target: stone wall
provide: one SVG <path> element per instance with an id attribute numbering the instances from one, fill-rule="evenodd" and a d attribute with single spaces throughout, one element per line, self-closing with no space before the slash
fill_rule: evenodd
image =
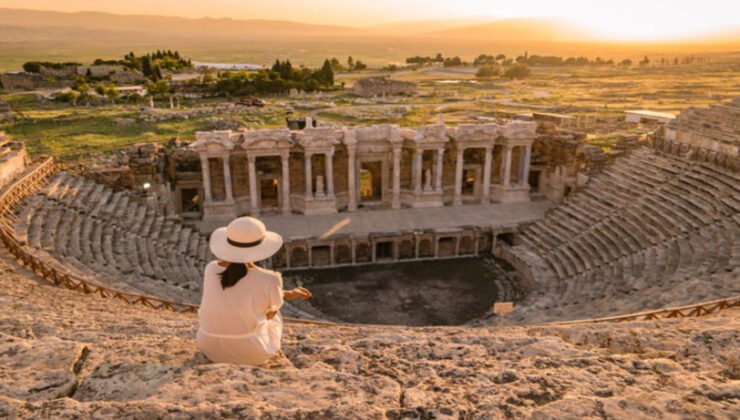
<path id="1" fill-rule="evenodd" d="M 0 132 L 0 187 L 4 187 L 12 182 L 18 174 L 22 173 L 30 163 L 30 159 L 22 142 L 16 142 L 12 141 L 6 136 L 4 132 Z"/>
<path id="2" fill-rule="evenodd" d="M 11 90 L 22 89 L 29 90 L 34 89 L 42 85 L 44 81 L 43 76 L 34 73 L 18 72 L 11 73 L 6 73 L 0 74 L 0 83 L 4 89 Z"/>

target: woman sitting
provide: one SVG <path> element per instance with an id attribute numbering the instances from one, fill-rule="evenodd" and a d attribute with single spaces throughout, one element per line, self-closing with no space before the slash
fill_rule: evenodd
<path id="1" fill-rule="evenodd" d="M 264 224 L 255 218 L 242 217 L 234 220 L 226 227 L 215 230 L 210 239 L 210 250 L 219 261 L 212 261 L 205 268 L 202 299 L 199 311 L 200 327 L 197 334 L 197 346 L 211 361 L 259 366 L 269 359 L 281 348 L 282 320 L 279 310 L 285 299 L 311 298 L 311 292 L 300 287 L 284 292 L 281 273 L 260 268 L 252 263 L 269 258 L 281 248 L 283 241 L 278 233 L 266 231 Z"/>

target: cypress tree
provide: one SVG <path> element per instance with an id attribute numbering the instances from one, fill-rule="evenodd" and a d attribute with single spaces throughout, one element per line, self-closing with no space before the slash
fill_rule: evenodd
<path id="1" fill-rule="evenodd" d="M 162 79 L 162 74 L 159 65 L 155 65 L 153 69 L 153 78 L 156 82 L 157 81 Z"/>
<path id="2" fill-rule="evenodd" d="M 150 56 L 148 54 L 143 57 L 142 64 L 142 68 L 141 70 L 145 77 L 151 77 L 152 75 L 152 64 Z"/>
<path id="3" fill-rule="evenodd" d="M 334 83 L 334 75 L 330 61 L 326 59 L 320 71 L 320 76 L 322 84 L 328 86 L 332 86 Z"/>

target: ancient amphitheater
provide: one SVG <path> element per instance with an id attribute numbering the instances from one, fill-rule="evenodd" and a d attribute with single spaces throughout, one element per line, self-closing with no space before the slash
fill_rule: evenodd
<path id="1" fill-rule="evenodd" d="M 0 416 L 14 418 L 132 417 L 365 418 L 736 418 L 740 416 L 740 118 L 740 99 L 705 108 L 689 108 L 671 122 L 628 144 L 610 159 L 580 143 L 579 136 L 545 123 L 507 123 L 449 127 L 439 124 L 416 129 L 378 128 L 329 128 L 203 133 L 196 142 L 176 151 L 137 148 L 124 175 L 38 159 L 30 165 L 24 149 L 11 141 L 2 148 L 6 185 L 0 198 L 0 235 L 4 243 L 0 332 Z M 286 248 L 268 263 L 282 270 L 492 256 L 516 291 L 514 311 L 508 319 L 522 326 L 501 327 L 487 313 L 464 326 L 404 327 L 327 322 L 319 307 L 285 306 L 288 322 L 283 353 L 264 368 L 209 364 L 193 345 L 201 270 L 209 258 L 206 235 L 214 221 L 257 212 L 286 237 Z"/>

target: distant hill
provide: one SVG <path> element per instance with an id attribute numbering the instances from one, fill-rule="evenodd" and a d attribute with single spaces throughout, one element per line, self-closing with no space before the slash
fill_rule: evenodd
<path id="1" fill-rule="evenodd" d="M 519 18 L 517 19 L 507 19 L 452 28 L 426 33 L 427 36 L 467 40 L 483 40 L 499 42 L 504 41 L 515 41 L 519 42 L 526 41 L 564 42 L 583 41 L 592 39 L 591 33 L 584 28 L 560 20 L 550 19 Z"/>
<path id="2" fill-rule="evenodd" d="M 649 44 L 608 42 L 593 37 L 593 33 L 585 28 L 554 19 L 507 19 L 481 22 L 482 18 L 444 19 L 392 23 L 363 28 L 308 24 L 290 21 L 221 19 L 205 18 L 194 19 L 164 16 L 126 15 L 98 12 L 61 12 L 0 8 L 0 71 L 21 69 L 24 62 L 33 60 L 89 62 L 97 58 L 119 58 L 129 51 L 139 54 L 159 49 L 173 49 L 195 61 L 212 62 L 270 64 L 277 58 L 290 58 L 293 63 L 318 66 L 328 57 L 336 57 L 344 61 L 349 55 L 373 66 L 401 63 L 409 56 L 442 54 L 471 60 L 481 53 L 515 55 L 527 51 L 538 54 L 602 56 L 611 58 L 638 57 L 648 54 L 671 54 L 739 51 L 740 30 L 735 26 L 706 36 L 694 36 L 683 40 Z"/>
<path id="3" fill-rule="evenodd" d="M 337 26 L 307 24 L 288 21 L 260 20 L 241 20 L 225 18 L 214 19 L 208 18 L 191 19 L 176 17 L 141 15 L 122 15 L 100 12 L 77 12 L 71 13 L 63 12 L 0 8 L 0 25 L 7 25 L 21 27 L 60 28 L 72 28 L 88 30 L 116 31 L 177 34 L 195 34 L 213 36 L 258 36 L 262 37 L 331 36 L 355 36 L 361 33 L 361 29 Z"/>
<path id="4" fill-rule="evenodd" d="M 440 19 L 429 20 L 413 21 L 397 22 L 375 25 L 367 29 L 378 32 L 391 33 L 405 35 L 424 35 L 428 33 L 479 24 L 493 20 L 489 17 L 472 17 L 468 18 Z"/>

